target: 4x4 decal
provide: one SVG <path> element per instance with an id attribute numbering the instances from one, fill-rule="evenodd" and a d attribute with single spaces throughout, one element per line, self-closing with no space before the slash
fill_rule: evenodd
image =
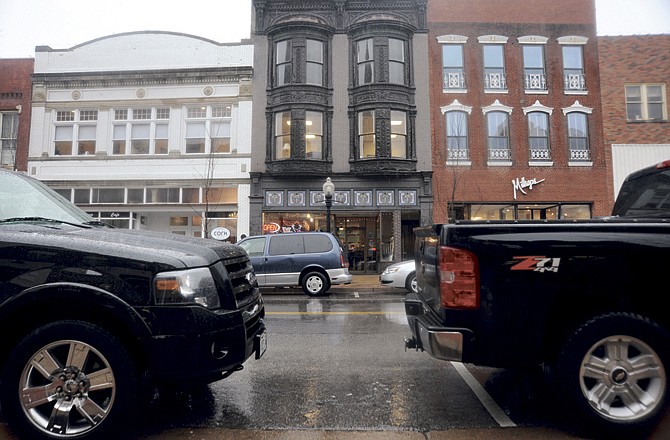
<path id="1" fill-rule="evenodd" d="M 557 272 L 560 264 L 560 258 L 554 258 L 543 256 L 514 256 L 514 260 L 523 260 L 511 266 L 510 270 L 523 270 L 543 272 L 549 271 L 552 272 Z"/>

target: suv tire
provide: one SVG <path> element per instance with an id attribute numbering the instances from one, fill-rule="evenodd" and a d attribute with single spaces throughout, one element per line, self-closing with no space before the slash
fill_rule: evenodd
<path id="1" fill-rule="evenodd" d="M 118 429 L 127 434 L 129 417 L 137 400 L 137 376 L 130 355 L 120 342 L 109 332 L 93 324 L 81 321 L 58 321 L 35 329 L 18 343 L 8 358 L 2 373 L 2 409 L 7 412 L 7 418 L 16 421 L 17 433 L 21 438 L 75 440 L 113 436 L 113 430 Z"/>

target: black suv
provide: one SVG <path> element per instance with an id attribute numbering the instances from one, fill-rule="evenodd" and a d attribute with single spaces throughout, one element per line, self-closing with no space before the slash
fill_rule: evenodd
<path id="1" fill-rule="evenodd" d="M 248 256 L 241 247 L 212 240 L 112 228 L 93 219 L 36 179 L 0 169 L 0 334 L 0 392 L 2 415 L 22 438 L 66 439 L 97 438 L 128 426 L 127 417 L 136 414 L 140 393 L 149 384 L 185 385 L 211 383 L 237 371 L 250 356 L 260 357 L 266 349 L 264 306 Z M 117 431 L 116 438 L 126 437 Z"/>

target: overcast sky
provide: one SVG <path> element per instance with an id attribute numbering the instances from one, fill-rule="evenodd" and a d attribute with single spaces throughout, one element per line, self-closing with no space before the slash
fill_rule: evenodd
<path id="1" fill-rule="evenodd" d="M 0 0 L 0 58 L 23 58 L 34 57 L 35 47 L 41 45 L 49 46 L 54 49 L 65 49 L 101 37 L 123 32 L 153 30 L 180 32 L 210 39 L 219 42 L 237 42 L 250 36 L 251 0 L 190 0 L 175 3 L 156 0 L 117 0 L 113 2 L 105 2 L 97 0 Z M 670 0 L 596 0 L 598 35 L 670 34 Z"/>

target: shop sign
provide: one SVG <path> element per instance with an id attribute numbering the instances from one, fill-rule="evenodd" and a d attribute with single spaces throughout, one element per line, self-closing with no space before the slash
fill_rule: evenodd
<path id="1" fill-rule="evenodd" d="M 266 223 L 264 224 L 263 225 L 263 233 L 266 234 L 270 234 L 279 232 L 280 228 L 280 225 L 276 223 Z"/>
<path id="2" fill-rule="evenodd" d="M 230 236 L 230 230 L 224 227 L 218 227 L 214 229 L 213 229 L 210 234 L 211 238 L 221 241 L 228 239 Z"/>
<path id="3" fill-rule="evenodd" d="M 545 179 L 538 180 L 537 178 L 534 178 L 527 180 L 523 176 L 521 179 L 517 178 L 512 181 L 514 192 L 514 199 L 517 200 L 517 190 L 524 194 L 527 194 L 526 189 L 532 190 L 534 185 L 536 185 L 545 181 Z"/>

